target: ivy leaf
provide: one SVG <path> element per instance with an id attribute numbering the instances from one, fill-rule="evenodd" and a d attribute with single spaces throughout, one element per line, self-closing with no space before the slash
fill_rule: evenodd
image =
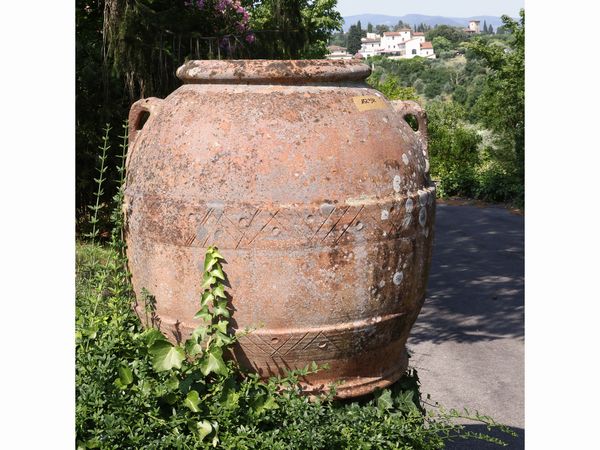
<path id="1" fill-rule="evenodd" d="M 202 325 L 200 325 L 193 330 L 191 337 L 193 339 L 197 342 L 202 342 L 206 339 L 208 331 L 207 327 Z"/>
<path id="2" fill-rule="evenodd" d="M 193 384 L 201 379 L 201 374 L 198 372 L 193 372 L 187 376 L 182 380 L 181 381 L 179 385 L 180 392 L 184 394 L 187 394 L 191 389 L 192 384 Z"/>
<path id="3" fill-rule="evenodd" d="M 170 392 L 160 398 L 165 402 L 170 405 L 173 405 L 178 402 L 177 401 L 178 399 L 176 394 L 172 392 Z"/>
<path id="4" fill-rule="evenodd" d="M 219 320 L 219 321 L 215 326 L 217 330 L 224 334 L 228 333 L 227 332 L 227 327 L 229 323 L 229 321 L 225 320 Z"/>
<path id="5" fill-rule="evenodd" d="M 211 251 L 211 254 L 213 258 L 216 258 L 222 260 L 225 258 L 219 253 L 217 248 L 215 247 L 213 247 Z"/>
<path id="6" fill-rule="evenodd" d="M 157 372 L 170 370 L 173 368 L 181 368 L 181 364 L 185 357 L 184 350 L 178 346 L 173 346 L 169 341 L 158 340 L 150 347 L 149 352 L 152 357 L 152 363 L 154 368 Z"/>
<path id="7" fill-rule="evenodd" d="M 209 311 L 207 306 L 205 306 L 195 314 L 194 318 L 197 319 L 201 319 L 204 321 L 210 322 L 212 318 L 212 317 L 211 313 Z"/>
<path id="8" fill-rule="evenodd" d="M 201 441 L 212 432 L 212 427 L 211 423 L 206 420 L 195 422 L 190 422 L 188 425 L 190 431 L 197 435 L 200 441 Z"/>
<path id="9" fill-rule="evenodd" d="M 165 384 L 167 388 L 168 389 L 172 391 L 178 389 L 180 384 L 179 379 L 175 376 L 171 376 L 167 381 Z"/>
<path id="10" fill-rule="evenodd" d="M 210 291 L 206 291 L 202 294 L 201 301 L 201 306 L 207 306 L 209 302 L 214 300 L 216 298 L 215 297 Z"/>
<path id="11" fill-rule="evenodd" d="M 229 345 L 233 342 L 233 338 L 226 334 L 219 331 L 217 331 L 214 336 L 215 336 L 215 342 L 217 346 L 225 346 Z"/>
<path id="12" fill-rule="evenodd" d="M 147 396 L 148 395 L 149 395 L 152 389 L 152 384 L 147 380 L 143 380 L 139 389 L 142 394 Z"/>
<path id="13" fill-rule="evenodd" d="M 228 309 L 227 308 L 227 301 L 226 299 L 224 300 L 220 300 L 216 302 L 213 309 L 213 314 L 215 315 L 219 315 L 228 318 L 230 317 L 230 313 Z"/>
<path id="14" fill-rule="evenodd" d="M 147 346 L 150 347 L 157 341 L 160 340 L 167 341 L 167 340 L 163 334 L 158 330 L 154 328 L 150 328 L 145 331 L 142 336 L 143 340 L 145 341 Z"/>
<path id="15" fill-rule="evenodd" d="M 185 351 L 188 355 L 193 356 L 197 355 L 202 353 L 202 348 L 200 344 L 198 344 L 197 340 L 193 339 L 187 339 L 185 343 Z"/>
<path id="16" fill-rule="evenodd" d="M 216 278 L 209 273 L 206 273 L 203 277 L 203 283 L 201 287 L 203 289 L 211 288 L 209 287 L 216 282 Z"/>
<path id="17" fill-rule="evenodd" d="M 413 400 L 413 391 L 407 391 L 400 394 L 397 400 L 398 406 L 400 410 L 405 412 L 413 410 L 418 409 Z"/>
<path id="18" fill-rule="evenodd" d="M 220 283 L 215 287 L 213 288 L 212 292 L 215 297 L 225 298 L 226 299 L 227 297 L 224 291 L 224 286 Z"/>
<path id="19" fill-rule="evenodd" d="M 377 399 L 377 407 L 382 411 L 391 409 L 393 406 L 393 400 L 392 398 L 391 391 L 387 390 L 383 390 Z"/>
<path id="20" fill-rule="evenodd" d="M 217 262 L 218 264 L 218 259 L 216 258 L 211 254 L 207 253 L 205 258 L 204 265 L 204 272 L 208 272 Z"/>
<path id="21" fill-rule="evenodd" d="M 221 267 L 217 266 L 217 267 L 213 269 L 210 273 L 213 277 L 223 280 L 225 280 L 225 277 Z"/>
<path id="22" fill-rule="evenodd" d="M 220 396 L 219 403 L 226 409 L 232 410 L 239 404 L 239 400 L 242 394 L 236 390 L 237 386 L 236 380 L 232 378 L 228 378 L 223 384 L 223 389 Z"/>
<path id="23" fill-rule="evenodd" d="M 210 350 L 204 357 L 200 365 L 201 372 L 206 376 L 213 372 L 217 374 L 224 375 L 228 373 L 227 367 L 224 362 L 222 356 L 222 348 L 216 347 Z"/>
<path id="24" fill-rule="evenodd" d="M 276 402 L 274 397 L 270 395 L 261 395 L 250 400 L 250 405 L 253 411 L 258 415 L 260 415 L 266 411 L 279 408 L 278 404 Z"/>
<path id="25" fill-rule="evenodd" d="M 189 408 L 192 412 L 199 412 L 200 408 L 198 407 L 199 401 L 200 401 L 198 392 L 195 390 L 190 390 L 187 395 L 184 401 L 184 405 Z"/>
<path id="26" fill-rule="evenodd" d="M 119 380 L 122 386 L 126 386 L 133 382 L 133 376 L 132 372 L 130 368 L 125 366 L 121 366 L 118 368 Z"/>

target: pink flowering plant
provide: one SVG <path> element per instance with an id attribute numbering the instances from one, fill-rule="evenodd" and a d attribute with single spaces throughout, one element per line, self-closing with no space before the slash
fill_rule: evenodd
<path id="1" fill-rule="evenodd" d="M 224 47 L 236 41 L 236 38 L 240 38 L 249 44 L 253 43 L 255 39 L 255 35 L 250 28 L 250 15 L 248 11 L 239 0 L 186 0 L 185 4 L 194 19 L 198 24 L 202 23 L 202 32 L 211 36 L 220 37 L 220 45 Z"/>

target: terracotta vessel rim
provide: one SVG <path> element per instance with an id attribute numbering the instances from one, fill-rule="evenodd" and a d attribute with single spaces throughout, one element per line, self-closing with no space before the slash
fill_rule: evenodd
<path id="1" fill-rule="evenodd" d="M 298 84 L 326 82 L 355 82 L 362 81 L 370 75 L 371 71 L 369 66 L 357 60 L 191 60 L 179 67 L 176 73 L 177 77 L 187 84 L 208 83 L 229 83 L 234 84 L 253 83 Z"/>

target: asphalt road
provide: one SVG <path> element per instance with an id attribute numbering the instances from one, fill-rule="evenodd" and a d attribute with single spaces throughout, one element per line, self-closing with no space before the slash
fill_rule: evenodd
<path id="1" fill-rule="evenodd" d="M 436 213 L 435 242 L 426 301 L 407 342 L 410 357 L 409 364 L 417 369 L 421 382 L 421 391 L 446 408 L 477 410 L 512 428 L 519 434 L 518 438 L 506 439 L 510 449 L 524 449 L 524 218 L 500 207 L 457 206 L 438 204 Z M 450 444 L 448 449 L 478 449 L 501 448 L 476 441 Z M 472 431 L 485 431 L 484 427 L 469 425 Z"/>

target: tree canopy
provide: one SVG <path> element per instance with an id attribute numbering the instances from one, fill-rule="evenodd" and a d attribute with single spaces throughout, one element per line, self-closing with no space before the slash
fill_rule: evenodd
<path id="1" fill-rule="evenodd" d="M 477 39 L 468 46 L 490 71 L 484 89 L 475 106 L 479 111 L 479 115 L 486 126 L 498 133 L 504 146 L 512 149 L 512 156 L 516 165 L 518 176 L 524 180 L 525 98 L 524 74 L 525 48 L 525 14 L 523 8 L 520 12 L 520 18 L 518 22 L 506 15 L 502 16 L 503 26 L 511 35 L 507 48 Z"/>
<path id="2" fill-rule="evenodd" d="M 440 25 L 426 32 L 426 41 L 433 41 L 434 38 L 440 36 L 445 38 L 454 43 L 458 43 L 467 40 L 467 35 L 462 28 L 458 27 L 454 27 L 446 25 Z"/>

